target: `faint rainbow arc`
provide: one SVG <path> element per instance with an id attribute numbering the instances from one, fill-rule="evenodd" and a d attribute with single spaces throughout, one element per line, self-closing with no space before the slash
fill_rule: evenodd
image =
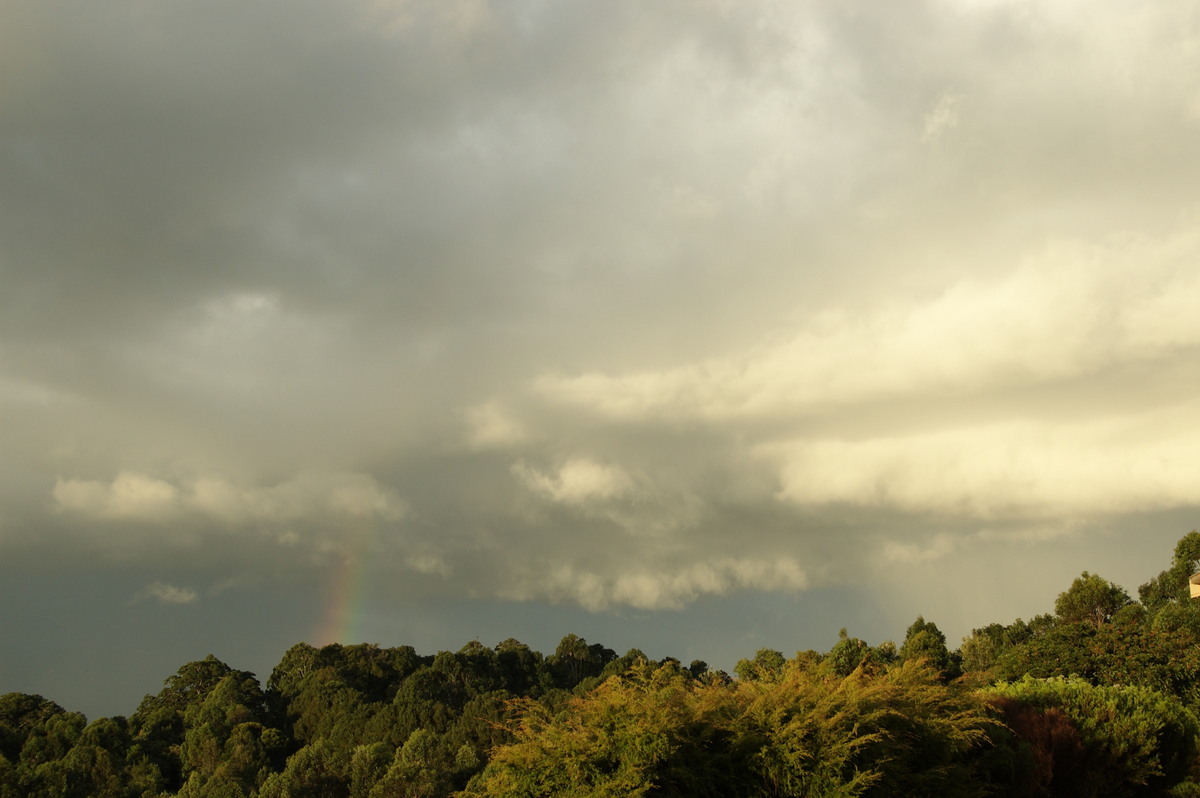
<path id="1" fill-rule="evenodd" d="M 343 555 L 336 564 L 328 584 L 326 602 L 314 638 L 317 644 L 341 643 L 346 644 L 362 642 L 368 579 L 369 547 L 372 529 L 369 523 L 351 525 L 345 529 Z"/>

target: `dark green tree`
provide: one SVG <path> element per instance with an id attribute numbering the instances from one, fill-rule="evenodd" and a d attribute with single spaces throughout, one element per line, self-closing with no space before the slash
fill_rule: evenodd
<path id="1" fill-rule="evenodd" d="M 338 751 L 322 739 L 303 747 L 289 758 L 283 772 L 270 775 L 263 783 L 258 794 L 260 798 L 349 798 L 350 787 L 349 783 L 350 758 L 340 756 Z"/>
<path id="2" fill-rule="evenodd" d="M 843 677 L 847 676 L 860 666 L 870 660 L 871 650 L 870 646 L 861 639 L 849 636 L 848 631 L 844 628 L 839 631 L 839 639 L 824 659 L 822 664 L 824 668 L 837 677 Z"/>
<path id="3" fill-rule="evenodd" d="M 370 796 L 386 796 L 390 798 L 431 798 L 448 794 L 453 770 L 453 763 L 445 754 L 436 736 L 425 728 L 414 731 L 396 755 L 389 768 L 371 792 Z"/>
<path id="4" fill-rule="evenodd" d="M 776 650 L 763 648 L 758 650 L 752 659 L 742 659 L 737 662 L 734 668 L 734 672 L 740 680 L 747 681 L 777 679 L 782 673 L 786 661 L 782 653 Z"/>
<path id="5" fill-rule="evenodd" d="M 532 650 L 525 644 L 512 638 L 508 638 L 495 646 L 497 669 L 506 690 L 516 695 L 531 696 L 536 695 L 551 687 L 553 679 L 545 663 L 545 659 L 541 653 Z"/>
<path id="6" fill-rule="evenodd" d="M 212 689 L 225 677 L 234 673 L 234 669 L 218 659 L 210 653 L 204 660 L 191 662 L 181 667 L 176 673 L 165 680 L 163 689 L 155 696 L 146 696 L 139 706 L 132 719 L 137 722 L 140 716 L 162 707 L 166 707 L 182 714 L 193 705 L 202 703 Z M 253 674 L 246 672 L 240 673 L 253 679 Z"/>
<path id="7" fill-rule="evenodd" d="M 607 664 L 618 657 L 615 652 L 599 644 L 588 644 L 586 640 L 573 634 L 568 634 L 562 638 L 553 655 L 546 660 L 558 688 L 570 690 L 586 678 L 599 676 Z"/>
<path id="8" fill-rule="evenodd" d="M 936 672 L 944 677 L 955 675 L 951 671 L 951 656 L 946 644 L 946 638 L 935 623 L 927 621 L 919 615 L 912 625 L 907 630 L 905 639 L 898 653 L 899 661 L 923 660 Z"/>

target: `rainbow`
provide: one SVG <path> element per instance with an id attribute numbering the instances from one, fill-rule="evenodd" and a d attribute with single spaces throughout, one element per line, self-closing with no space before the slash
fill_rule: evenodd
<path id="1" fill-rule="evenodd" d="M 324 609 L 318 625 L 313 634 L 313 644 L 319 646 L 335 643 L 349 644 L 363 641 L 364 608 L 367 591 L 369 557 L 365 556 L 371 536 L 370 524 L 361 524 L 345 530 L 342 556 L 336 564 L 330 580 Z"/>

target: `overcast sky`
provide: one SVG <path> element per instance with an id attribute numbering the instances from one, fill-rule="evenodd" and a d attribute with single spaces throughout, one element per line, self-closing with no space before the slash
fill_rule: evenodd
<path id="1" fill-rule="evenodd" d="M 37 692 L 88 715 L 127 714 L 181 664 L 211 654 L 263 678 L 293 642 L 411 644 L 424 653 L 516 637 L 548 653 L 563 635 L 726 668 L 760 648 L 829 650 L 841 626 L 872 643 L 899 638 L 918 613 L 939 624 L 954 647 L 971 628 L 1042 613 L 1084 568 L 1131 590 L 1169 565 L 1172 547 L 1200 515 L 1200 2 L 937 0 L 922 2 L 311 0 L 0 0 L 0 691 Z"/>

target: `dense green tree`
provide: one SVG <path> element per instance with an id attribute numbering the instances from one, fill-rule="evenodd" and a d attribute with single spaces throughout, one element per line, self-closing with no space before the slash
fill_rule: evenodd
<path id="1" fill-rule="evenodd" d="M 757 747 L 750 764 L 761 796 L 846 796 L 983 795 L 987 786 L 972 778 L 974 765 L 971 752 L 988 743 L 987 731 L 993 725 L 983 701 L 968 691 L 959 691 L 941 684 L 937 673 L 922 662 L 914 660 L 878 673 L 857 667 L 843 678 L 825 668 L 790 662 L 781 680 L 739 683 L 739 691 L 753 698 L 736 724 L 743 744 Z"/>
<path id="2" fill-rule="evenodd" d="M 179 749 L 184 785 L 181 795 L 252 794 L 269 774 L 272 762 L 282 756 L 287 744 L 281 731 L 264 725 L 270 722 L 262 689 L 250 673 L 232 670 L 212 688 L 202 702 L 192 704 L 184 714 L 184 739 Z"/>
<path id="3" fill-rule="evenodd" d="M 368 727 L 378 728 L 377 717 L 382 714 L 408 676 L 431 663 L 434 657 L 421 657 L 409 646 L 382 648 L 372 645 L 344 646 L 333 644 L 318 649 L 306 644 L 298 644 L 290 649 L 274 669 L 268 682 L 268 696 L 280 715 L 285 718 L 284 725 L 302 745 L 323 736 L 345 747 L 353 747 Z"/>
<path id="4" fill-rule="evenodd" d="M 434 798 L 448 793 L 453 772 L 453 764 L 445 754 L 436 736 L 426 729 L 418 729 L 412 733 L 404 745 L 397 753 L 389 768 L 370 793 L 371 798 Z"/>
<path id="5" fill-rule="evenodd" d="M 553 714 L 542 703 L 526 700 L 519 703 L 520 715 L 512 730 L 516 741 L 495 751 L 484 772 L 467 787 L 466 794 L 509 798 L 606 796 L 628 798 L 651 794 L 661 796 L 733 796 L 730 779 L 741 770 L 730 765 L 731 748 L 722 744 L 717 717 L 728 714 L 733 695 L 726 689 L 701 685 L 674 666 L 654 668 L 645 664 L 632 668 L 627 675 L 609 678 L 589 694 L 571 699 L 568 712 Z"/>
<path id="6" fill-rule="evenodd" d="M 1190 707 L 1200 707 L 1200 648 L 1195 637 L 1185 630 L 1162 629 L 1140 624 L 1096 626 L 1089 622 L 1060 625 L 1007 650 L 997 660 L 992 673 L 997 678 L 1015 680 L 1027 676 L 1046 678 L 1058 676 L 1075 676 L 1095 685 L 1137 685 L 1174 695 Z"/>
<path id="7" fill-rule="evenodd" d="M 465 745 L 470 747 L 475 751 L 477 756 L 482 755 L 495 746 L 508 742 L 510 737 L 506 724 L 509 705 L 516 697 L 506 691 L 501 690 L 474 696 L 464 707 L 454 720 L 444 736 L 446 746 L 457 750 Z"/>
<path id="8" fill-rule="evenodd" d="M 211 690 L 227 676 L 236 673 L 233 669 L 210 653 L 204 660 L 191 662 L 181 667 L 176 673 L 165 680 L 163 689 L 155 696 L 146 696 L 132 718 L 136 721 L 143 715 L 162 707 L 166 707 L 182 714 L 191 706 L 203 702 Z M 237 672 L 241 675 L 253 679 L 253 674 L 246 672 Z"/>
<path id="9" fill-rule="evenodd" d="M 134 736 L 128 757 L 131 776 L 144 792 L 149 791 L 153 793 L 177 789 L 182 779 L 182 764 L 178 754 L 185 732 L 183 714 L 167 706 L 159 706 L 151 711 L 140 712 L 131 719 Z"/>
<path id="10" fill-rule="evenodd" d="M 643 651 L 637 648 L 631 648 L 624 654 L 607 663 L 599 675 L 601 679 L 613 676 L 622 676 L 634 667 L 646 663 L 655 663 Z"/>
<path id="11" fill-rule="evenodd" d="M 328 665 L 335 668 L 340 679 L 349 686 L 359 692 L 367 702 L 386 702 L 391 700 L 402 680 L 422 666 L 428 664 L 430 658 L 419 656 L 411 646 L 384 648 L 371 644 L 336 647 L 327 646 L 320 651 L 323 664 L 328 658 Z"/>
<path id="12" fill-rule="evenodd" d="M 845 680 L 807 662 L 791 661 L 768 679 L 744 679 L 732 684 L 702 683 L 675 666 L 644 666 L 608 680 L 587 695 L 573 699 L 566 712 L 553 713 L 537 702 L 523 701 L 514 743 L 497 749 L 482 774 L 468 786 L 466 794 L 484 796 L 835 796 L 983 795 L 990 786 L 976 777 L 975 751 L 988 743 L 987 731 L 995 725 L 982 698 L 942 685 L 933 669 L 914 661 L 880 673 L 856 669 Z"/>
<path id="13" fill-rule="evenodd" d="M 101 718 L 86 726 L 76 743 L 63 759 L 67 795 L 82 798 L 122 798 L 127 794 L 126 755 L 131 742 L 128 726 L 124 718 Z"/>
<path id="14" fill-rule="evenodd" d="M 541 653 L 533 651 L 525 644 L 512 638 L 508 638 L 495 646 L 497 670 L 504 684 L 504 688 L 515 695 L 535 696 L 540 694 L 551 687 L 553 679 Z"/>
<path id="15" fill-rule="evenodd" d="M 767 680 L 777 679 L 782 673 L 785 663 L 785 659 L 781 651 L 763 648 L 758 650 L 752 659 L 742 659 L 737 662 L 734 668 L 734 672 L 740 680 L 746 681 Z"/>
<path id="16" fill-rule="evenodd" d="M 1057 732 L 1050 755 L 1050 771 L 1043 779 L 1044 788 L 1058 783 L 1056 794 L 1095 798 L 1159 794 L 1188 780 L 1195 763 L 1200 729 L 1194 716 L 1178 700 L 1166 694 L 1138 686 L 1095 686 L 1081 679 L 1026 679 L 991 687 L 991 695 L 1048 713 L 1060 713 L 1077 735 L 1077 746 L 1068 731 Z M 1065 766 L 1070 779 L 1055 778 L 1054 768 Z M 1047 763 L 1044 740 L 1040 748 L 1043 771 Z"/>
<path id="17" fill-rule="evenodd" d="M 365 701 L 362 694 L 338 679 L 334 670 L 326 667 L 320 669 L 311 676 L 304 687 L 287 705 L 287 716 L 291 724 L 293 738 L 300 744 L 305 745 L 322 739 L 347 752 L 361 742 L 361 734 L 379 708 Z"/>
<path id="18" fill-rule="evenodd" d="M 322 738 L 304 747 L 288 758 L 284 772 L 271 774 L 263 783 L 258 794 L 261 798 L 349 798 L 350 784 L 350 756 L 342 757 L 339 751 Z"/>
<path id="19" fill-rule="evenodd" d="M 1151 580 L 1139 587 L 1139 598 L 1149 611 L 1155 612 L 1169 603 L 1187 604 L 1190 597 L 1189 577 L 1200 570 L 1200 532 L 1193 530 L 1177 542 L 1170 567 Z"/>
<path id="20" fill-rule="evenodd" d="M 301 691 L 306 680 L 318 667 L 317 649 L 310 644 L 301 642 L 294 645 L 285 653 L 280 661 L 274 668 L 267 681 L 267 690 L 281 696 L 286 700 L 291 698 Z"/>
<path id="21" fill-rule="evenodd" d="M 935 623 L 927 621 L 920 615 L 908 629 L 904 642 L 898 652 L 899 661 L 923 660 L 938 673 L 944 676 L 953 676 L 951 655 L 946 645 L 946 638 Z"/>
<path id="22" fill-rule="evenodd" d="M 351 755 L 350 766 L 349 798 L 369 798 L 372 790 L 388 770 L 394 758 L 395 750 L 383 743 L 377 742 L 356 747 Z"/>
<path id="23" fill-rule="evenodd" d="M 1075 579 L 1069 589 L 1060 594 L 1055 602 L 1055 615 L 1060 622 L 1069 623 L 1087 622 L 1097 625 L 1109 622 L 1118 611 L 1131 603 L 1131 599 L 1123 588 L 1094 574 L 1085 571 Z"/>
<path id="24" fill-rule="evenodd" d="M 839 631 L 839 640 L 833 647 L 823 661 L 824 667 L 835 676 L 842 677 L 847 676 L 864 663 L 869 662 L 871 654 L 871 648 L 864 640 L 849 636 L 848 631 L 844 628 Z"/>
<path id="25" fill-rule="evenodd" d="M 988 673 L 994 668 L 1001 653 L 1012 645 L 1006 640 L 1006 627 L 998 623 L 993 623 L 984 627 L 973 629 L 970 635 L 964 638 L 960 649 L 963 671 L 967 674 L 984 674 L 983 680 L 986 681 Z"/>
<path id="26" fill-rule="evenodd" d="M 395 719 L 401 730 L 404 738 L 417 729 L 426 728 L 441 734 L 448 730 L 452 724 L 459 708 L 465 704 L 467 696 L 448 681 L 445 673 L 429 667 L 420 669 L 404 681 L 394 700 Z"/>
<path id="27" fill-rule="evenodd" d="M 52 702 L 46 702 L 38 696 L 34 696 L 35 701 L 25 706 L 35 706 L 34 712 L 25 716 L 26 735 L 14 768 L 17 792 L 23 796 L 65 796 L 79 793 L 75 786 L 81 779 L 73 777 L 73 767 L 64 760 L 80 739 L 87 722 L 82 714 L 65 711 Z"/>
<path id="28" fill-rule="evenodd" d="M 457 652 L 440 652 L 429 668 L 440 677 L 441 682 L 445 687 L 445 699 L 458 709 L 473 696 L 503 688 L 504 680 L 499 668 L 498 655 L 475 641 Z"/>
<path id="29" fill-rule="evenodd" d="M 10 763 L 19 760 L 23 746 L 31 736 L 44 734 L 47 722 L 52 718 L 66 714 L 66 710 L 54 702 L 37 695 L 18 693 L 8 693 L 0 697 L 0 752 Z"/>
<path id="30" fill-rule="evenodd" d="M 0 798 L 20 798 L 23 794 L 20 789 L 20 785 L 16 767 L 6 756 L 0 753 Z"/>
<path id="31" fill-rule="evenodd" d="M 584 679 L 600 675 L 607 664 L 617 657 L 616 653 L 600 644 L 588 644 L 586 640 L 573 634 L 568 634 L 562 638 L 553 655 L 546 660 L 553 677 L 555 685 L 562 689 L 571 689 Z"/>

